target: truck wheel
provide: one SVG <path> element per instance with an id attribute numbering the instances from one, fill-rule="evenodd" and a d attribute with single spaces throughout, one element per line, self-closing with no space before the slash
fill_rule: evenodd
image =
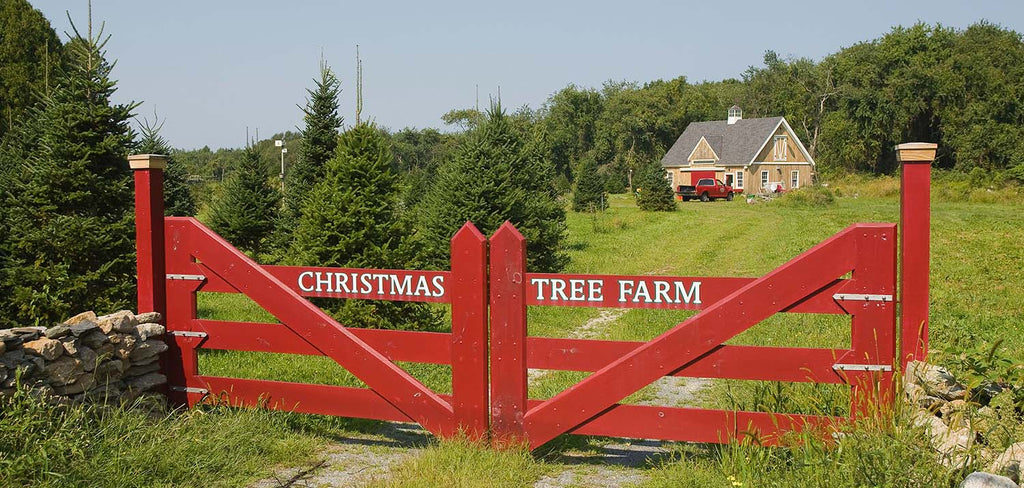
<path id="1" fill-rule="evenodd" d="M 700 199 L 702 202 L 706 202 L 710 201 L 710 198 L 707 192 L 705 192 L 701 194 Z"/>
<path id="2" fill-rule="evenodd" d="M 682 197 L 682 201 L 687 202 L 690 200 L 690 197 Z"/>
<path id="3" fill-rule="evenodd" d="M 726 197 L 727 202 L 728 201 L 732 201 L 734 197 L 733 193 L 731 192 L 729 192 Z"/>

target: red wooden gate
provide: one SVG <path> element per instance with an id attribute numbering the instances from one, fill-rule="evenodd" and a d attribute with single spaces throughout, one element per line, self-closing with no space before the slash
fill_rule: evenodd
<path id="1" fill-rule="evenodd" d="M 834 426 L 844 419 L 821 416 L 618 404 L 628 395 L 665 376 L 847 384 L 851 389 L 851 416 L 893 401 L 892 368 L 927 355 L 928 199 L 929 165 L 936 146 L 914 143 L 897 147 L 904 169 L 901 297 L 897 296 L 896 226 L 892 224 L 855 224 L 760 278 L 722 278 L 544 274 L 526 272 L 526 240 L 507 222 L 489 241 L 469 222 L 451 240 L 451 271 L 380 270 L 258 265 L 193 218 L 163 218 L 162 156 L 142 155 L 128 158 L 135 171 L 139 310 L 163 312 L 172 348 L 163 360 L 172 400 L 191 406 L 210 394 L 238 404 L 310 413 L 415 422 L 441 437 L 461 432 L 478 439 L 489 435 L 496 443 L 525 442 L 534 448 L 563 433 L 726 443 L 755 433 L 761 442 L 776 442 L 781 432 Z M 695 315 L 648 342 L 636 342 L 527 337 L 526 306 L 570 306 L 699 310 Z M 368 389 L 208 376 L 198 372 L 198 348 L 320 355 L 330 358 L 368 385 Z M 451 333 L 345 328 L 305 298 L 319 297 L 451 303 Z M 851 315 L 851 347 L 842 349 L 761 347 L 724 344 L 731 338 L 773 314 L 782 312 Z M 280 320 L 278 324 L 201 320 L 197 315 L 196 292 L 243 293 Z M 527 399 L 527 368 L 595 372 L 578 384 L 545 401 Z M 452 395 L 437 394 L 397 366 L 396 361 L 452 365 Z M 901 333 L 896 332 L 896 302 L 902 302 Z M 902 337 L 900 358 L 895 355 L 897 334 Z"/>
<path id="2" fill-rule="evenodd" d="M 491 434 L 500 440 L 528 441 L 534 448 L 564 433 L 712 442 L 725 442 L 757 431 L 760 442 L 773 442 L 780 432 L 839 423 L 836 417 L 628 405 L 616 403 L 663 376 L 851 384 L 851 412 L 863 412 L 871 404 L 890 400 L 895 350 L 896 229 L 894 224 L 855 224 L 759 279 L 725 278 L 538 274 L 525 272 L 525 239 L 508 223 L 491 238 Z M 702 311 L 647 343 L 613 341 L 527 337 L 526 305 L 677 309 Z M 777 312 L 851 314 L 851 347 L 847 349 L 793 348 L 723 345 L 731 338 Z M 595 372 L 579 383 L 546 401 L 527 400 L 527 368 Z"/>

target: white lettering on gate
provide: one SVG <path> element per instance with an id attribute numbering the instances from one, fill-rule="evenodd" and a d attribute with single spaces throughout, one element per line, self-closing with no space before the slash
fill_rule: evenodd
<path id="1" fill-rule="evenodd" d="M 313 272 L 307 271 L 300 274 L 298 278 L 298 286 L 301 291 L 306 292 L 311 292 L 315 289 L 312 285 L 306 286 L 303 283 L 303 278 L 313 278 Z"/>
<path id="2" fill-rule="evenodd" d="M 618 303 L 660 303 L 701 305 L 700 291 L 701 281 L 691 282 L 688 289 L 683 281 L 652 280 L 651 284 L 654 290 L 653 297 L 646 281 L 640 280 L 618 280 L 618 288 L 619 292 Z"/>
<path id="3" fill-rule="evenodd" d="M 571 279 L 567 280 L 555 278 L 531 278 L 529 283 L 537 288 L 536 298 L 537 302 L 548 301 L 578 301 L 599 302 L 603 301 L 603 280 L 597 279 Z"/>
<path id="4" fill-rule="evenodd" d="M 444 276 L 440 275 L 431 277 L 425 276 L 401 275 L 389 273 L 357 273 L 304 271 L 298 274 L 296 283 L 299 290 L 308 293 L 332 293 L 357 295 L 396 296 L 408 296 L 441 297 L 445 295 Z"/>

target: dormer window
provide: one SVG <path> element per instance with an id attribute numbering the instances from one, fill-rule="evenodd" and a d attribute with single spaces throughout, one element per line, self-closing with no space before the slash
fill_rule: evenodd
<path id="1" fill-rule="evenodd" d="M 774 137 L 774 148 L 773 153 L 775 161 L 786 161 L 788 154 L 788 149 L 787 136 L 783 135 L 779 135 Z"/>
<path id="2" fill-rule="evenodd" d="M 728 111 L 728 119 L 727 121 L 728 125 L 732 125 L 737 121 L 742 119 L 742 111 L 740 107 L 734 104 Z"/>

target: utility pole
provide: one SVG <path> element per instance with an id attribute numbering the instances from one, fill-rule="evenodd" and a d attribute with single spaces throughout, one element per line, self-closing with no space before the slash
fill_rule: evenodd
<path id="1" fill-rule="evenodd" d="M 287 153 L 287 149 L 288 148 L 284 147 L 285 142 L 282 138 L 281 140 L 275 140 L 274 143 L 276 147 L 281 147 L 281 157 L 280 176 L 279 174 L 282 194 L 285 189 L 285 154 Z"/>

